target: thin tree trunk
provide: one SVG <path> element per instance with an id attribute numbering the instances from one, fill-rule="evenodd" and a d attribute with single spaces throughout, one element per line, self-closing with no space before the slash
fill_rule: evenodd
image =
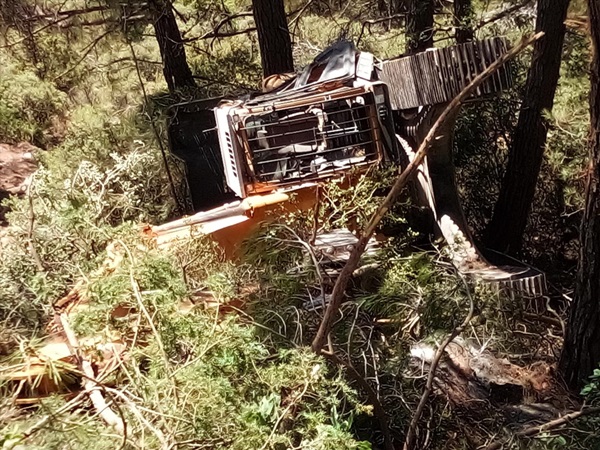
<path id="1" fill-rule="evenodd" d="M 257 30 L 263 71 L 264 78 L 274 74 L 293 72 L 294 68 L 293 64 L 292 47 L 283 0 L 253 0 L 253 14 Z"/>
<path id="2" fill-rule="evenodd" d="M 410 0 L 409 11 L 407 16 L 406 39 L 406 52 L 409 54 L 417 53 L 433 46 L 433 0 Z"/>
<path id="3" fill-rule="evenodd" d="M 580 237 L 581 247 L 575 294 L 570 310 L 569 320 L 560 363 L 560 369 L 567 384 L 575 389 L 584 384 L 586 379 L 600 363 L 600 54 L 600 2 L 596 0 L 588 0 L 593 52 L 594 52 L 591 70 L 590 114 L 591 121 L 590 145 L 590 162 L 585 195 L 585 208 Z"/>
<path id="4" fill-rule="evenodd" d="M 158 42 L 163 63 L 163 72 L 169 91 L 173 92 L 178 89 L 196 86 L 191 70 L 187 62 L 185 49 L 172 7 L 170 0 L 151 0 L 150 5 L 156 38 Z"/>
<path id="5" fill-rule="evenodd" d="M 532 60 L 526 83 L 524 97 L 510 151 L 506 171 L 492 219 L 486 233 L 486 244 L 495 250 L 517 253 L 521 248 L 523 235 L 533 200 L 546 142 L 548 123 L 543 113 L 552 109 L 556 89 L 559 77 L 560 63 L 565 31 L 564 21 L 570 0 L 539 0 L 536 24 L 536 31 L 545 31 L 545 36 L 535 44 Z"/>
<path id="6" fill-rule="evenodd" d="M 454 12 L 455 36 L 457 43 L 464 43 L 473 40 L 474 34 L 472 24 L 473 13 L 472 8 L 471 0 L 454 0 Z"/>

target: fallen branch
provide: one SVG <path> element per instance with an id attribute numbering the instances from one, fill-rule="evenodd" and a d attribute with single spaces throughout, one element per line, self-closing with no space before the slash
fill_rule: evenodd
<path id="1" fill-rule="evenodd" d="M 527 6 L 533 2 L 533 0 L 526 0 L 512 6 L 508 8 L 492 12 L 488 16 L 483 18 L 479 23 L 475 25 L 474 30 L 480 29 L 492 23 L 502 19 L 508 16 L 514 12 Z"/>
<path id="2" fill-rule="evenodd" d="M 161 444 L 162 449 L 167 449 L 171 447 L 168 441 L 163 432 L 159 429 L 155 427 L 146 419 L 137 406 L 129 397 L 122 392 L 116 389 L 108 388 L 106 389 L 113 395 L 120 398 L 129 408 L 138 420 L 141 423 L 147 427 L 157 438 Z"/>
<path id="3" fill-rule="evenodd" d="M 79 340 L 72 329 L 65 313 L 60 313 L 58 318 L 73 353 L 77 359 L 81 370 L 85 377 L 83 377 L 82 386 L 90 399 L 99 416 L 109 425 L 113 427 L 120 434 L 125 435 L 126 431 L 124 420 L 112 410 L 100 391 L 97 388 L 97 384 L 91 362 L 82 355 L 79 350 Z"/>
<path id="4" fill-rule="evenodd" d="M 37 251 L 35 244 L 35 240 L 34 233 L 36 216 L 35 216 L 32 193 L 33 179 L 33 175 L 29 181 L 27 189 L 27 193 L 29 210 L 29 223 L 27 239 L 31 255 L 36 265 L 37 270 L 40 274 L 46 272 L 44 265 Z"/>
<path id="5" fill-rule="evenodd" d="M 402 191 L 424 160 L 431 145 L 441 127 L 486 79 L 498 70 L 508 61 L 513 59 L 527 47 L 543 36 L 544 32 L 540 32 L 524 40 L 500 57 L 485 70 L 471 81 L 446 107 L 421 144 L 413 160 L 398 177 L 388 194 L 370 220 L 363 231 L 347 262 L 336 281 L 330 301 L 316 335 L 312 343 L 312 348 L 316 353 L 320 353 L 331 330 L 336 316 L 343 300 L 347 286 L 373 233 L 382 219 L 387 213 Z"/>
<path id="6" fill-rule="evenodd" d="M 381 18 L 364 20 L 362 23 L 361 30 L 356 41 L 357 48 L 360 43 L 364 34 L 366 27 L 370 33 L 371 31 L 371 26 L 380 23 L 397 19 L 406 19 L 406 13 L 400 13 Z"/>
<path id="7" fill-rule="evenodd" d="M 515 436 L 520 437 L 532 437 L 541 433 L 557 428 L 570 422 L 578 418 L 595 414 L 600 414 L 600 407 L 591 407 L 589 408 L 583 409 L 565 415 L 561 417 L 545 423 L 528 428 L 516 433 Z M 484 450 L 500 450 L 505 443 L 504 439 L 490 443 Z"/>
<path id="8" fill-rule="evenodd" d="M 416 437 L 416 432 L 418 424 L 433 388 L 433 384 L 437 368 L 446 348 L 464 329 L 471 321 L 474 313 L 474 302 L 468 285 L 465 279 L 460 275 L 465 285 L 470 304 L 468 313 L 461 325 L 455 328 L 446 338 L 438 348 L 431 363 L 427 379 L 425 388 L 413 417 L 409 425 L 403 448 L 405 450 L 413 450 Z"/>
<path id="9" fill-rule="evenodd" d="M 45 416 L 40 420 L 23 432 L 19 438 L 19 442 L 20 442 L 30 437 L 38 431 L 45 427 L 48 422 L 52 419 L 54 419 L 58 416 L 80 404 L 87 393 L 85 391 L 80 393 L 74 398 L 68 402 L 64 404 L 61 408 Z"/>
<path id="10" fill-rule="evenodd" d="M 75 16 L 93 13 L 106 11 L 110 9 L 110 6 L 96 6 L 78 9 L 66 10 L 40 14 L 29 16 L 24 19 L 26 21 L 37 21 L 45 19 L 50 19 L 60 17 L 64 17 L 69 18 Z"/>

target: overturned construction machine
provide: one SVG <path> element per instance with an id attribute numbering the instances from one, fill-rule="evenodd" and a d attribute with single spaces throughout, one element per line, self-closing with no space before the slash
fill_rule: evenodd
<path id="1" fill-rule="evenodd" d="M 171 151 L 185 162 L 188 182 L 196 214 L 151 229 L 159 244 L 200 234 L 209 234 L 230 253 L 258 223 L 280 208 L 305 208 L 315 201 L 314 189 L 318 183 L 387 162 L 405 165 L 446 103 L 451 100 L 480 73 L 508 49 L 503 38 L 492 38 L 381 61 L 369 53 L 358 51 L 350 42 L 339 42 L 320 54 L 313 63 L 297 75 L 275 78 L 276 89 L 236 99 L 221 98 L 178 104 L 170 110 L 169 137 Z M 453 120 L 440 132 L 419 172 L 417 185 L 418 201 L 431 208 L 440 231 L 447 242 L 454 263 L 460 271 L 527 295 L 540 296 L 545 288 L 545 275 L 531 267 L 499 255 L 485 257 L 474 245 L 459 201 L 452 162 Z M 510 67 L 504 67 L 485 81 L 474 95 L 473 100 L 498 92 L 512 84 Z"/>

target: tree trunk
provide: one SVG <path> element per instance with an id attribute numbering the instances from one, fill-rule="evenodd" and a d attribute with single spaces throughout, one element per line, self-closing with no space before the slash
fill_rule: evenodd
<path id="1" fill-rule="evenodd" d="M 472 25 L 473 14 L 471 0 L 454 0 L 454 12 L 455 36 L 457 43 L 464 43 L 473 40 L 474 36 Z"/>
<path id="2" fill-rule="evenodd" d="M 600 54 L 600 3 L 596 0 L 589 0 L 588 4 L 592 39 L 593 57 L 591 69 L 590 114 L 591 123 L 590 142 L 590 162 L 585 195 L 585 208 L 580 237 L 581 247 L 575 294 L 570 310 L 569 320 L 560 363 L 560 369 L 567 384 L 575 389 L 584 384 L 586 379 L 600 363 Z"/>
<path id="3" fill-rule="evenodd" d="M 537 42 L 534 47 L 532 60 L 525 87 L 525 92 L 509 155 L 507 167 L 494 213 L 486 234 L 486 242 L 489 247 L 501 251 L 506 251 L 514 254 L 521 249 L 522 239 L 531 207 L 540 170 L 547 136 L 548 124 L 543 116 L 546 109 L 551 111 L 559 75 L 562 49 L 565 31 L 565 21 L 569 0 L 538 0 L 536 31 L 545 31 L 545 36 Z"/>
<path id="4" fill-rule="evenodd" d="M 415 54 L 433 46 L 433 0 L 410 0 L 409 11 L 407 16 L 406 37 L 406 52 L 409 54 Z"/>
<path id="5" fill-rule="evenodd" d="M 292 45 L 287 23 L 283 0 L 253 0 L 253 14 L 257 30 L 263 70 L 263 74 L 265 78 L 271 75 L 292 72 L 294 71 L 292 52 Z"/>
<path id="6" fill-rule="evenodd" d="M 151 0 L 149 4 L 156 37 L 159 45 L 163 66 L 163 72 L 169 91 L 173 92 L 178 89 L 196 86 L 191 70 L 187 62 L 185 49 L 173 10 L 172 6 L 169 0 Z"/>

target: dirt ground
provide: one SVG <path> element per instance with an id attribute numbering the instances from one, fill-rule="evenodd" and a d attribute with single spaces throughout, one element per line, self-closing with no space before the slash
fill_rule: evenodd
<path id="1" fill-rule="evenodd" d="M 25 193 L 26 189 L 26 179 L 36 170 L 37 166 L 35 159 L 34 154 L 38 149 L 34 146 L 26 142 L 22 142 L 16 145 L 6 144 L 0 143 L 0 201 L 12 195 L 21 195 Z M 0 225 L 6 225 L 5 216 L 7 208 L 0 203 Z"/>

